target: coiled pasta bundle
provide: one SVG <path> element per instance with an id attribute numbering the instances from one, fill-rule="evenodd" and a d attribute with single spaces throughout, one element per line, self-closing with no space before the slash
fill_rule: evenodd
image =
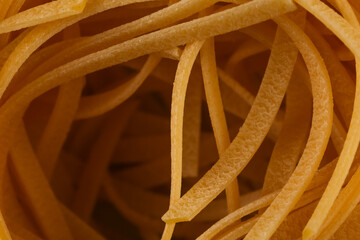
<path id="1" fill-rule="evenodd" d="M 0 6 L 0 237 L 5 240 L 14 239 L 233 239 L 257 240 L 270 239 L 359 239 L 360 173 L 358 147 L 360 139 L 360 4 L 355 0 L 121 0 L 2 0 Z"/>

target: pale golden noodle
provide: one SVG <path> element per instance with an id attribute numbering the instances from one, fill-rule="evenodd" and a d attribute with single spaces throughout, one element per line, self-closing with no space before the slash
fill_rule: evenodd
<path id="1" fill-rule="evenodd" d="M 360 152 L 358 148 L 360 137 L 360 3 L 355 0 L 83 0 L 0 0 L 0 240 L 17 239 L 90 239 L 197 239 L 201 240 L 230 239 L 262 240 L 267 239 L 358 239 L 360 235 Z"/>

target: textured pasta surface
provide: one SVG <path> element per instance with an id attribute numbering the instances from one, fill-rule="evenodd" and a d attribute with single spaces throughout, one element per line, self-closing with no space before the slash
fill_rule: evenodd
<path id="1" fill-rule="evenodd" d="M 237 240 L 285 240 L 292 239 L 315 240 L 336 240 L 359 239 L 360 231 L 360 59 L 360 3 L 355 0 L 0 0 L 0 240 L 42 240 L 160 239 Z"/>

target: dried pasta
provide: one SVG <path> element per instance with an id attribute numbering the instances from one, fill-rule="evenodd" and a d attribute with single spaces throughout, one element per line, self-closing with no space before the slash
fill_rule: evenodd
<path id="1" fill-rule="evenodd" d="M 360 235 L 360 152 L 358 148 L 360 140 L 360 4 L 356 0 L 56 0 L 0 0 L 0 239 L 61 240 L 139 239 L 258 240 L 275 239 L 334 240 L 358 239 Z"/>

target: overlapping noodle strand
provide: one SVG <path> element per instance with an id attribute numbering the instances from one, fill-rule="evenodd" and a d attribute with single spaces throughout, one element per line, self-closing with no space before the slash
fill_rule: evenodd
<path id="1" fill-rule="evenodd" d="M 12 52 L 2 67 L 0 74 L 0 96 L 2 96 L 5 90 L 16 73 L 21 66 L 30 55 L 46 41 L 59 32 L 65 28 L 81 20 L 97 13 L 105 11 L 109 9 L 137 2 L 136 0 L 134 1 L 122 2 L 110 0 L 104 1 L 96 0 L 92 0 L 87 3 L 85 8 L 81 14 L 62 20 L 51 22 L 41 25 L 37 26 L 28 33 L 21 41 Z"/>
<path id="2" fill-rule="evenodd" d="M 173 5 L 160 10 L 151 14 L 101 33 L 97 34 L 62 51 L 51 58 L 46 62 L 39 65 L 29 76 L 30 79 L 35 79 L 45 73 L 63 64 L 96 51 L 102 50 L 118 43 L 161 28 L 170 25 L 170 24 L 187 17 L 207 7 L 211 6 L 214 2 L 205 0 L 193 1 L 182 1 Z"/>
<path id="3" fill-rule="evenodd" d="M 333 87 L 334 103 L 340 114 L 339 116 L 345 124 L 346 129 L 348 129 L 350 124 L 353 108 L 355 93 L 355 85 L 345 68 L 338 59 L 335 54 L 330 45 L 326 41 L 323 36 L 317 32 L 311 24 L 312 23 L 307 23 L 306 27 L 306 31 L 309 35 L 322 56 L 327 67 Z"/>
<path id="4" fill-rule="evenodd" d="M 4 1 L 10 3 L 10 4 L 8 7 L 5 18 L 11 17 L 19 11 L 23 5 L 25 1 L 26 0 L 17 0 L 13 1 Z M 10 33 L 0 34 L 0 48 L 2 48 L 6 47 L 10 37 Z M 1 5 L 3 10 L 5 10 L 7 7 L 8 6 Z"/>
<path id="5" fill-rule="evenodd" d="M 31 81 L 27 77 L 30 72 L 40 64 L 48 59 L 52 55 L 56 54 L 60 50 L 73 44 L 77 41 L 81 40 L 81 38 L 76 38 L 74 39 L 70 39 L 59 42 L 43 48 L 39 50 L 30 56 L 25 62 L 16 74 L 5 91 L 1 99 L 1 102 L 5 102 L 10 96 L 20 89 L 27 85 Z M 8 49 L 7 49 L 9 45 L 12 48 L 11 45 L 15 48 L 17 44 L 19 38 L 21 38 L 26 35 L 29 30 L 30 29 L 26 30 L 14 40 L 4 48 L 4 61 L 11 53 L 13 49 Z"/>
<path id="6" fill-rule="evenodd" d="M 48 179 L 51 179 L 60 152 L 69 131 L 79 105 L 79 101 L 85 82 L 85 78 L 80 78 L 80 79 L 67 83 L 60 86 L 58 96 L 52 114 L 37 146 L 37 155 L 42 165 L 43 170 Z M 80 34 L 80 30 L 78 25 L 74 25 L 73 27 L 64 32 L 66 38 L 66 34 L 75 36 Z"/>
<path id="7" fill-rule="evenodd" d="M 359 14 L 360 6 L 355 0 L 158 0 L 57 0 L 0 0 L 0 193 L 0 239 L 7 239 L 171 239 L 298 239 L 358 238 L 360 183 L 360 153 L 357 148 L 360 140 L 359 84 L 360 34 Z"/>
<path id="8" fill-rule="evenodd" d="M 0 135 L 4 136 L 2 147 L 2 151 L 5 151 L 10 142 L 7 136 L 11 136 L 13 127 L 11 123 L 12 119 L 18 119 L 23 113 L 29 102 L 33 99 L 50 89 L 72 79 L 80 77 L 88 73 L 126 61 L 140 56 L 146 54 L 166 49 L 200 38 L 207 38 L 219 34 L 224 33 L 252 24 L 263 21 L 269 18 L 294 9 L 295 7 L 291 1 L 274 2 L 270 0 L 259 0 L 243 5 L 215 14 L 185 23 L 154 32 L 95 53 L 89 55 L 73 62 L 67 64 L 44 75 L 33 82 L 12 96 L 1 108 L 1 117 L 0 121 L 3 127 Z M 212 28 L 213 23 L 218 21 L 219 16 L 226 27 L 213 30 Z M 263 11 L 258 11 L 259 3 L 263 4 Z M 234 19 L 239 21 L 233 22 Z"/>
<path id="9" fill-rule="evenodd" d="M 286 216 L 296 203 L 309 183 L 319 165 L 321 159 L 323 155 L 330 136 L 332 124 L 333 107 L 330 80 L 328 74 L 319 54 L 314 46 L 309 39 L 300 28 L 291 21 L 280 16 L 276 21 L 279 25 L 291 38 L 299 49 L 307 65 L 311 80 L 313 96 L 313 111 L 312 126 L 310 131 L 309 138 L 304 151 L 298 164 L 291 176 L 289 180 L 282 189 L 278 196 L 264 213 L 246 237 L 248 239 L 269 239 Z M 310 64 L 317 62 L 317 65 Z"/>
<path id="10" fill-rule="evenodd" d="M 104 183 L 104 191 L 108 196 L 110 200 L 121 213 L 131 222 L 139 226 L 139 228 L 147 231 L 151 231 L 157 233 L 161 233 L 163 229 L 163 223 L 158 220 L 143 214 L 130 207 L 118 193 L 112 180 L 109 176 L 105 176 Z M 174 237 L 185 238 L 191 238 L 195 232 L 195 234 L 203 231 L 207 225 L 203 223 L 197 223 L 192 226 L 178 226 L 179 230 L 177 234 L 174 234 Z"/>
<path id="11" fill-rule="evenodd" d="M 267 194 L 271 192 L 282 188 L 286 183 L 294 170 L 305 145 L 308 135 L 308 131 L 311 119 L 311 96 L 302 79 L 300 79 L 294 74 L 287 91 L 286 100 L 286 110 L 285 117 L 281 132 L 276 143 L 268 165 L 263 187 L 263 194 Z"/>
<path id="12" fill-rule="evenodd" d="M 155 67 L 160 63 L 161 57 L 155 55 L 150 55 L 148 59 L 138 74 L 129 81 L 117 87 L 106 92 L 95 95 L 84 97 L 80 100 L 80 104 L 76 116 L 77 119 L 80 119 L 92 117 L 102 114 L 114 108 L 119 105 L 132 95 L 141 85 L 146 79 Z"/>
<path id="13" fill-rule="evenodd" d="M 165 222 L 189 221 L 225 188 L 225 186 L 233 180 L 241 172 L 254 154 L 266 135 L 276 115 L 285 92 L 292 73 L 292 69 L 285 69 L 284 65 L 288 66 L 295 65 L 297 51 L 292 49 L 293 44 L 280 44 L 275 54 L 271 55 L 265 76 L 257 96 L 244 124 L 240 129 L 238 134 L 229 147 L 220 157 L 219 161 L 180 199 L 173 208 L 170 208 L 168 212 L 162 217 Z M 281 53 L 284 48 L 290 52 L 285 55 L 292 57 L 287 58 Z M 279 37 L 279 42 L 283 43 L 282 37 Z M 268 91 L 272 91 L 271 98 Z"/>
<path id="14" fill-rule="evenodd" d="M 72 235 L 61 211 L 60 206 L 51 190 L 38 162 L 28 139 L 25 127 L 22 123 L 18 131 L 17 139 L 10 153 L 12 160 L 10 165 L 14 169 L 15 175 L 19 178 L 23 189 L 28 200 L 29 207 L 37 222 L 37 224 L 45 236 L 50 239 L 73 239 Z"/>
<path id="15" fill-rule="evenodd" d="M 1 117 L 4 124 L 3 126 L 7 131 L 3 132 L 5 141 L 2 147 L 2 152 L 6 152 L 6 146 L 9 146 L 10 140 L 6 135 L 12 136 L 12 131 L 8 131 L 14 127 L 12 119 L 18 119 L 26 108 L 29 102 L 43 92 L 71 79 L 80 77 L 87 73 L 134 58 L 141 55 L 173 47 L 188 42 L 197 38 L 207 38 L 217 34 L 228 32 L 244 26 L 268 19 L 268 18 L 294 9 L 294 5 L 290 1 L 276 2 L 275 6 L 273 1 L 259 1 L 261 0 L 231 9 L 187 23 L 177 25 L 168 29 L 160 30 L 160 33 L 156 32 L 144 36 L 124 43 L 106 50 L 90 55 L 79 61 L 80 65 L 71 63 L 46 75 L 30 84 L 12 96 L 2 107 L 2 112 Z M 228 27 L 214 30 L 212 28 L 213 22 L 217 22 L 219 16 L 222 16 L 222 22 Z M 257 11 L 258 2 L 264 5 L 265 13 Z M 243 21 L 238 21 L 234 23 L 232 19 L 240 19 L 243 15 Z M 8 67 L 5 62 L 3 70 L 9 71 Z M 49 79 L 44 81 L 47 76 L 54 78 L 55 82 Z M 5 116 L 9 114 L 13 116 L 9 118 Z M 163 44 L 153 44 L 160 41 Z M 191 28 L 191 32 L 187 31 Z"/>
<path id="16" fill-rule="evenodd" d="M 184 110 L 186 91 L 192 67 L 199 52 L 204 42 L 202 41 L 196 41 L 193 43 L 187 44 L 180 58 L 175 78 L 172 97 L 171 118 L 171 184 L 170 203 L 170 207 L 180 198 L 181 194 L 182 166 L 182 150 L 183 135 L 182 131 L 183 127 L 183 120 Z M 170 239 L 176 223 L 166 223 L 165 229 L 163 234 L 162 239 Z"/>
<path id="17" fill-rule="evenodd" d="M 221 219 L 199 237 L 198 239 L 210 239 L 216 236 L 220 233 L 226 232 L 231 225 L 233 231 L 237 231 L 234 225 L 238 226 L 242 224 L 241 222 L 238 222 L 241 218 L 247 215 L 270 205 L 271 203 L 276 197 L 279 194 L 280 190 L 278 190 L 263 196 L 240 208 L 231 214 L 226 216 Z M 331 164 L 322 168 L 314 177 L 311 182 L 306 191 L 293 210 L 301 208 L 300 209 L 321 196 L 322 193 L 325 188 L 327 182 L 330 178 L 333 170 L 335 166 L 330 166 L 335 164 Z M 244 223 L 243 229 L 238 231 L 245 231 L 244 235 L 250 231 L 251 227 L 255 224 L 259 217 L 255 217 L 256 221 L 252 221 L 250 228 L 249 225 Z M 231 235 L 236 233 L 228 233 Z"/>
<path id="18" fill-rule="evenodd" d="M 354 105 L 354 109 L 350 124 L 349 130 L 339 160 L 325 192 L 313 214 L 304 230 L 303 235 L 305 239 L 309 238 L 316 234 L 324 221 L 332 206 L 338 194 L 350 168 L 356 152 L 360 138 L 360 126 L 359 128 L 360 114 L 357 105 L 360 100 L 358 88 L 360 85 L 357 80 Z M 356 59 L 358 59 L 356 46 L 358 45 L 355 36 L 360 34 L 358 26 L 353 27 L 344 19 L 327 6 L 319 1 L 298 1 L 301 5 L 314 15 L 320 20 L 342 40 L 354 53 Z M 336 23 L 332 24 L 331 23 L 336 19 Z"/>
<path id="19" fill-rule="evenodd" d="M 226 239 L 235 239 L 239 236 L 245 236 L 257 222 L 261 216 L 256 216 L 252 218 L 247 221 L 239 221 L 241 217 L 246 213 L 240 210 L 233 213 L 235 214 L 230 214 L 222 219 L 216 224 L 218 228 L 211 228 L 206 232 L 211 234 L 218 233 L 214 236 L 220 236 Z M 290 214 L 291 217 L 298 209 L 302 209 L 303 207 L 307 206 L 316 199 L 319 198 L 324 189 L 325 185 L 321 187 L 312 189 L 305 193 L 301 198 Z M 275 197 L 279 192 L 275 192 L 276 194 L 270 194 L 259 200 L 262 200 L 271 196 Z M 265 206 L 271 203 L 269 200 Z M 243 206 L 244 210 L 248 206 Z M 222 225 L 220 229 L 219 228 L 220 225 Z"/>

